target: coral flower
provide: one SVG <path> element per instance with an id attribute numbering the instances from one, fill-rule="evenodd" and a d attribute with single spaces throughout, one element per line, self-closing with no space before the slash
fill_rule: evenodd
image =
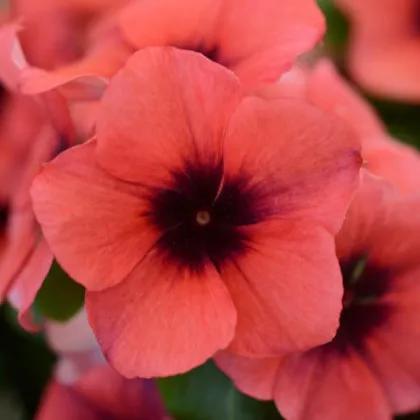
<path id="1" fill-rule="evenodd" d="M 292 99 L 273 101 L 242 97 L 239 83 L 234 74 L 197 53 L 167 47 L 145 49 L 135 54 L 112 81 L 102 100 L 96 139 L 66 151 L 46 166 L 34 182 L 32 193 L 35 211 L 48 241 L 61 266 L 76 280 L 87 288 L 86 303 L 90 323 L 108 360 L 124 375 L 145 377 L 175 374 L 199 365 L 221 348 L 228 347 L 243 354 L 273 354 L 286 349 L 304 348 L 331 339 L 337 326 L 342 290 L 334 248 L 334 240 L 359 177 L 360 158 L 359 145 L 351 131 L 337 119 Z"/>
<path id="2" fill-rule="evenodd" d="M 329 343 L 310 350 L 276 358 L 251 359 L 227 353 L 220 353 L 217 359 L 219 366 L 234 379 L 240 390 L 262 399 L 274 399 L 281 413 L 289 420 L 307 420 L 364 419 L 375 420 L 390 419 L 394 413 L 401 413 L 416 409 L 420 406 L 420 366 L 418 354 L 420 339 L 418 327 L 420 295 L 419 283 L 420 269 L 420 221 L 416 218 L 420 210 L 420 200 L 416 199 L 396 200 L 392 189 L 381 180 L 371 178 L 367 175 L 352 204 L 345 222 L 337 238 L 337 254 L 339 258 L 345 291 L 339 329 L 334 339 Z"/>
<path id="3" fill-rule="evenodd" d="M 285 71 L 290 68 L 297 56 L 311 49 L 321 38 L 325 29 L 323 16 L 314 0 L 263 0 L 258 2 L 251 0 L 134 0 L 116 10 L 108 21 L 108 31 L 106 36 L 96 36 L 93 43 L 89 42 L 83 60 L 49 73 L 34 68 L 22 77 L 22 90 L 27 93 L 37 93 L 60 86 L 85 77 L 94 75 L 110 77 L 121 67 L 127 45 L 136 50 L 151 46 L 172 46 L 202 53 L 210 59 L 231 69 L 238 75 L 245 87 L 252 88 L 261 84 L 274 81 Z"/>
<path id="4" fill-rule="evenodd" d="M 142 380 L 128 380 L 120 376 L 99 357 L 100 353 L 98 345 L 88 324 L 83 310 L 74 318 L 65 324 L 53 323 L 47 323 L 46 327 L 48 341 L 59 356 L 59 360 L 52 379 L 46 390 L 35 418 L 39 420 L 55 420 L 59 418 L 65 420 L 101 420 L 105 419 L 114 420 L 157 420 L 170 419 L 165 414 L 155 385 L 152 381 Z"/>
<path id="5" fill-rule="evenodd" d="M 360 137 L 365 168 L 371 172 L 387 179 L 404 194 L 413 194 L 420 193 L 420 154 L 416 149 L 391 137 L 372 107 L 339 75 L 330 61 L 323 59 L 316 63 L 313 68 L 297 66 L 283 77 L 279 83 L 270 86 L 260 91 L 260 95 L 267 98 L 274 98 L 280 96 L 295 97 L 306 100 L 312 105 L 327 112 L 334 114 L 349 123 Z"/>
<path id="6" fill-rule="evenodd" d="M 38 225 L 35 219 L 29 195 L 29 189 L 33 178 L 45 161 L 52 157 L 52 152 L 57 149 L 57 137 L 36 105 L 32 100 L 9 93 L 3 90 L 4 99 L 0 111 L 0 157 L 2 161 L 0 177 L 2 186 L 1 190 L 0 267 L 0 302 L 4 300 L 8 294 L 13 300 L 20 312 L 20 319 L 27 327 L 31 325 L 27 312 L 52 262 L 52 254 L 45 242 L 38 234 L 39 230 Z"/>
<path id="7" fill-rule="evenodd" d="M 349 18 L 351 22 L 351 30 L 348 62 L 350 71 L 358 83 L 373 94 L 398 100 L 420 102 L 420 26 L 419 22 L 420 8 L 418 0 L 334 0 L 337 5 Z"/>
<path id="8" fill-rule="evenodd" d="M 135 379 L 128 380 L 120 376 L 108 365 L 94 367 L 86 373 L 72 386 L 63 384 L 54 379 L 50 382 L 41 401 L 41 404 L 35 416 L 35 420 L 121 420 L 167 420 L 171 418 L 166 415 L 159 400 L 158 393 L 154 383 L 147 380 Z"/>

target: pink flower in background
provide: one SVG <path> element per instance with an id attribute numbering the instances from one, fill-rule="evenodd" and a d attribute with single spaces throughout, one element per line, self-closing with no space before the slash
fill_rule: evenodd
<path id="1" fill-rule="evenodd" d="M 283 76 L 279 83 L 267 87 L 259 91 L 260 95 L 266 98 L 286 97 L 295 97 L 306 101 L 318 108 L 335 115 L 348 123 L 360 137 L 364 167 L 373 173 L 387 179 L 402 193 L 406 195 L 420 193 L 420 154 L 416 149 L 393 138 L 386 132 L 386 128 L 370 104 L 366 101 L 339 75 L 330 61 L 323 59 L 316 63 L 313 68 L 298 66 Z"/>
<path id="2" fill-rule="evenodd" d="M 252 0 L 184 0 L 182 5 L 178 0 L 134 0 L 121 12 L 120 25 L 127 39 L 137 48 L 168 45 L 200 52 L 214 61 L 234 71 L 245 86 L 254 87 L 262 83 L 273 82 L 285 71 L 290 68 L 297 56 L 311 49 L 321 38 L 325 29 L 323 16 L 314 0 L 262 0 L 257 2 Z"/>
<path id="3" fill-rule="evenodd" d="M 49 270 L 53 257 L 41 234 L 38 224 L 35 219 L 29 194 L 29 189 L 33 179 L 43 164 L 72 142 L 72 129 L 64 99 L 55 91 L 38 98 L 26 98 L 16 93 L 19 69 L 27 64 L 14 42 L 17 26 L 2 18 L 4 24 L 0 29 L 0 73 L 2 96 L 0 103 L 0 153 L 3 164 L 0 172 L 1 182 L 2 216 L 0 262 L 0 303 L 7 297 L 19 311 L 19 320 L 26 329 L 36 329 L 29 310 L 42 283 Z M 12 50 L 14 61 L 9 63 Z"/>
<path id="4" fill-rule="evenodd" d="M 92 368 L 81 376 L 77 382 L 71 386 L 63 384 L 53 379 L 49 384 L 41 401 L 35 420 L 109 420 L 170 420 L 169 416 L 164 412 L 155 384 L 150 380 L 135 379 L 129 380 L 122 377 L 106 364 Z"/>
<path id="5" fill-rule="evenodd" d="M 350 20 L 350 42 L 348 56 L 348 64 L 351 74 L 358 83 L 372 94 L 397 100 L 413 102 L 420 102 L 420 6 L 418 0 L 333 0 L 336 4 Z"/>
<path id="6" fill-rule="evenodd" d="M 115 2 L 120 8 L 116 8 L 111 16 L 105 18 L 95 26 L 87 27 L 85 33 L 87 44 L 83 58 L 70 65 L 59 68 L 53 72 L 47 72 L 34 68 L 22 74 L 22 91 L 26 93 L 37 93 L 58 87 L 74 87 L 75 84 L 86 88 L 85 96 L 91 96 L 92 91 L 86 87 L 95 83 L 93 76 L 111 77 L 123 64 L 130 54 L 136 50 L 151 46 L 172 46 L 202 53 L 212 60 L 234 71 L 238 76 L 245 87 L 252 88 L 268 82 L 273 82 L 284 72 L 290 68 L 297 56 L 311 49 L 321 38 L 325 29 L 324 19 L 314 0 L 264 0 L 257 2 L 250 0 L 149 0 L 133 1 L 126 2 Z"/>
<path id="7" fill-rule="evenodd" d="M 140 379 L 130 380 L 123 378 L 107 365 L 101 355 L 99 347 L 87 322 L 85 313 L 82 309 L 71 321 L 64 323 L 56 323 L 50 322 L 46 324 L 46 333 L 49 344 L 59 357 L 54 374 L 46 390 L 35 418 L 37 420 L 105 420 L 170 420 L 165 413 L 154 382 Z"/>
<path id="8" fill-rule="evenodd" d="M 146 49 L 135 54 L 112 81 L 101 103 L 96 139 L 66 151 L 45 167 L 34 183 L 32 193 L 36 215 L 60 264 L 73 278 L 87 288 L 86 303 L 90 323 L 110 364 L 126 376 L 159 376 L 180 373 L 202 363 L 218 350 L 227 347 L 242 354 L 272 354 L 289 349 L 303 349 L 329 340 L 336 331 L 342 291 L 339 268 L 334 253 L 334 236 L 340 227 L 359 177 L 360 158 L 358 142 L 340 121 L 296 100 L 265 101 L 258 98 L 243 98 L 237 78 L 231 72 L 196 53 L 168 47 Z"/>
<path id="9" fill-rule="evenodd" d="M 394 414 L 403 413 L 420 408 L 420 366 L 418 362 L 418 349 L 420 345 L 420 337 L 418 328 L 420 296 L 419 280 L 420 274 L 420 221 L 417 216 L 420 210 L 420 200 L 416 199 L 399 199 L 385 182 L 373 178 L 366 173 L 363 182 L 351 206 L 345 222 L 337 238 L 337 252 L 340 262 L 345 290 L 339 329 L 334 339 L 329 343 L 304 352 L 290 354 L 280 358 L 250 359 L 225 352 L 216 357 L 219 366 L 233 379 L 240 390 L 257 398 L 274 399 L 281 413 L 289 420 L 388 419 Z"/>
<path id="10" fill-rule="evenodd" d="M 2 161 L 1 170 L 1 213 L 0 278 L 0 303 L 8 296 L 20 312 L 20 320 L 26 328 L 34 328 L 28 311 L 38 290 L 48 271 L 52 261 L 52 254 L 48 247 L 39 234 L 39 228 L 33 213 L 29 190 L 33 178 L 45 161 L 51 158 L 58 146 L 57 137 L 55 133 L 47 123 L 44 115 L 31 99 L 20 97 L 3 90 L 3 99 L 0 112 L 0 157 Z"/>

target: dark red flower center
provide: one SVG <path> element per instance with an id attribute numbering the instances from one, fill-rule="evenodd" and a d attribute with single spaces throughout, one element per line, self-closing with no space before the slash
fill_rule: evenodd
<path id="1" fill-rule="evenodd" d="M 363 340 L 372 330 L 385 322 L 390 311 L 390 307 L 379 300 L 387 292 L 392 276 L 392 271 L 374 264 L 370 263 L 368 258 L 362 256 L 345 261 L 341 261 L 340 265 L 344 284 L 343 309 L 340 318 L 340 325 L 336 336 L 333 341 L 334 344 L 345 349 L 348 346 L 352 346 L 359 347 L 363 345 Z"/>
<path id="2" fill-rule="evenodd" d="M 221 55 L 219 45 L 207 46 L 201 43 L 200 44 L 194 45 L 190 45 L 180 46 L 181 49 L 194 51 L 198 53 L 200 53 L 212 61 L 222 65 L 227 66 L 228 63 L 223 59 Z"/>
<path id="3" fill-rule="evenodd" d="M 167 188 L 153 190 L 150 195 L 150 210 L 147 215 L 162 234 L 158 246 L 161 251 L 165 253 L 167 258 L 178 264 L 197 270 L 201 269 L 204 265 L 210 261 L 219 269 L 224 260 L 245 251 L 249 239 L 241 227 L 258 222 L 262 218 L 262 213 L 257 206 L 259 196 L 255 189 L 247 187 L 249 179 L 239 175 L 235 178 L 223 178 L 223 164 L 214 166 L 196 166 L 186 165 L 185 171 L 173 173 L 171 184 Z"/>
<path id="4" fill-rule="evenodd" d="M 2 112 L 4 108 L 8 94 L 7 90 L 4 87 L 0 82 L 0 112 Z"/>
<path id="5" fill-rule="evenodd" d="M 9 205 L 5 203 L 0 203 L 0 232 L 3 233 L 7 226 L 8 220 L 9 220 L 10 210 Z"/>
<path id="6" fill-rule="evenodd" d="M 411 16 L 412 14 L 413 20 L 413 25 L 414 31 L 416 35 L 420 36 L 420 1 L 418 0 L 412 0 L 413 2 L 413 10 Z"/>

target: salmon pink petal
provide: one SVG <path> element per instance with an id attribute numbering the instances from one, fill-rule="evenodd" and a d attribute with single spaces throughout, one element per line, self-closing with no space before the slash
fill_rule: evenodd
<path id="1" fill-rule="evenodd" d="M 25 69 L 20 76 L 20 89 L 25 94 L 36 94 L 51 90 L 59 87 L 65 96 L 72 99 L 99 99 L 102 95 L 108 83 L 108 78 L 112 77 L 125 63 L 133 51 L 118 37 L 110 37 L 97 44 L 87 54 L 85 58 L 70 65 L 62 67 L 54 71 L 46 71 L 33 67 Z"/>
<path id="2" fill-rule="evenodd" d="M 258 399 L 265 400 L 269 400 L 273 399 L 274 386 L 278 370 L 281 362 L 279 358 L 250 358 L 244 357 L 225 351 L 221 351 L 215 355 L 215 361 L 218 367 L 227 375 L 232 379 L 236 387 L 242 392 Z"/>
<path id="3" fill-rule="evenodd" d="M 386 43 L 382 39 L 379 45 L 371 46 L 367 44 L 369 41 L 362 39 L 355 41 L 350 51 L 349 64 L 350 69 L 355 79 L 368 90 L 373 93 L 380 96 L 389 96 L 396 100 L 418 103 L 420 96 L 420 86 L 418 82 L 418 69 L 420 65 L 420 55 L 419 53 L 420 43 L 417 37 L 410 39 L 403 38 L 403 34 L 401 41 L 397 40 L 392 43 Z M 411 18 L 406 24 L 408 28 Z"/>
<path id="4" fill-rule="evenodd" d="M 377 235 L 387 223 L 393 203 L 397 198 L 397 192 L 388 182 L 372 174 L 364 169 L 361 170 L 361 181 L 349 208 L 344 222 L 336 238 L 337 254 L 341 260 L 346 260 L 356 255 L 363 255 L 372 247 L 376 240 Z"/>
<path id="5" fill-rule="evenodd" d="M 311 220 L 322 224 L 335 235 L 343 221 L 344 215 L 359 179 L 359 170 L 361 163 L 359 142 L 356 135 L 338 119 L 294 99 L 263 100 L 259 98 L 248 98 L 238 107 L 229 124 L 226 135 L 224 161 L 226 176 L 237 174 L 244 168 L 251 175 L 248 187 L 260 195 L 260 210 L 261 216 L 278 219 L 290 218 L 295 220 L 302 219 Z"/>
<path id="6" fill-rule="evenodd" d="M 33 217 L 30 211 L 22 211 L 18 212 L 13 212 L 8 222 L 10 226 L 8 230 L 8 241 L 0 262 L 0 303 L 4 300 L 10 289 L 12 282 L 21 271 L 31 254 L 35 246 L 36 240 L 36 229 Z"/>
<path id="7" fill-rule="evenodd" d="M 342 118 L 350 124 L 361 136 L 373 139 L 378 136 L 382 136 L 385 130 L 383 125 L 371 106 L 359 96 L 356 93 L 339 75 L 333 64 L 328 60 L 322 60 L 316 66 L 308 78 L 307 96 L 310 102 L 319 108 L 336 115 Z"/>
<path id="8" fill-rule="evenodd" d="M 23 94 L 31 95 L 41 93 L 61 87 L 66 97 L 70 99 L 99 99 L 102 95 L 108 83 L 107 79 L 93 74 L 86 71 L 81 72 L 72 68 L 53 72 L 49 72 L 34 67 L 30 67 L 22 71 L 20 78 L 20 89 Z"/>
<path id="9" fill-rule="evenodd" d="M 99 407 L 113 419 L 134 419 L 155 420 L 164 419 L 164 412 L 155 383 L 153 381 L 137 379 L 131 380 L 124 378 L 107 365 L 100 365 L 90 370 L 83 375 L 74 387 L 92 403 Z"/>
<path id="10" fill-rule="evenodd" d="M 314 0 L 265 0 L 256 2 L 252 0 L 229 0 L 224 2 L 220 18 L 220 27 L 217 28 L 220 62 L 231 68 L 246 86 L 254 87 L 263 82 L 273 82 L 284 72 L 290 69 L 295 59 L 301 54 L 310 50 L 320 40 L 323 35 L 325 27 L 323 15 Z"/>
<path id="11" fill-rule="evenodd" d="M 270 357 L 286 351 L 301 350 L 323 343 L 332 339 L 337 330 L 343 290 L 340 271 L 335 255 L 334 238 L 323 228 L 313 226 L 303 221 L 279 221 L 262 223 L 242 228 L 242 232 L 249 238 L 248 251 L 243 257 L 239 256 L 222 267 L 221 272 L 223 279 L 226 283 L 238 312 L 238 323 L 234 340 L 229 348 L 232 352 L 247 356 Z"/>
<path id="12" fill-rule="evenodd" d="M 236 311 L 226 288 L 215 269 L 209 264 L 201 271 L 193 272 L 168 263 L 167 259 L 152 251 L 145 259 L 131 274 L 127 279 L 115 287 L 99 292 L 88 292 L 86 296 L 86 306 L 90 324 L 96 335 L 106 357 L 112 366 L 126 377 L 147 377 L 172 375 L 187 371 L 201 364 L 219 350 L 227 347 L 234 335 L 236 322 Z"/>
<path id="13" fill-rule="evenodd" d="M 58 261 L 71 276 L 89 289 L 100 290 L 117 284 L 127 276 L 155 243 L 157 236 L 153 229 L 149 227 L 142 213 L 145 209 L 141 188 L 120 181 L 105 173 L 95 162 L 94 152 L 95 141 L 67 150 L 47 165 L 34 181 L 32 191 L 35 213 L 43 228 L 43 232 Z"/>
<path id="14" fill-rule="evenodd" d="M 350 347 L 347 352 L 343 352 L 321 348 L 304 354 L 290 356 L 283 362 L 278 374 L 275 390 L 275 401 L 281 414 L 286 418 L 292 420 L 321 420 L 354 419 L 382 420 L 391 418 L 391 412 L 382 389 L 364 361 Z"/>
<path id="15" fill-rule="evenodd" d="M 18 89 L 19 85 L 19 79 L 20 71 L 28 66 L 28 64 L 23 53 L 20 43 L 18 39 L 18 34 L 22 28 L 18 23 L 10 23 L 3 25 L 0 29 L 0 78 L 2 82 L 6 86 L 13 91 Z"/>
<path id="16" fill-rule="evenodd" d="M 29 257 L 20 273 L 14 281 L 9 297 L 17 308 L 19 312 L 18 319 L 23 328 L 29 331 L 35 331 L 39 330 L 39 326 L 35 322 L 32 315 L 31 310 L 32 305 L 40 288 L 50 269 L 53 259 L 51 251 L 45 241 L 41 240 L 33 251 Z"/>
<path id="17" fill-rule="evenodd" d="M 103 414 L 94 407 L 77 392 L 73 389 L 65 386 L 53 380 L 48 386 L 43 397 L 39 408 L 35 416 L 35 420 L 57 420 L 58 418 L 62 420 L 104 420 Z"/>
<path id="18" fill-rule="evenodd" d="M 120 13 L 120 24 L 125 36 L 130 43 L 137 48 L 143 48 L 151 46 L 163 46 L 168 45 L 188 49 L 194 49 L 200 47 L 204 49 L 211 48 L 214 43 L 214 27 L 222 5 L 221 0 L 183 0 L 181 5 L 178 0 L 137 0 L 129 3 Z"/>
<path id="19" fill-rule="evenodd" d="M 364 157 L 366 160 L 366 167 L 370 171 L 383 177 L 388 180 L 403 194 L 415 194 L 420 192 L 420 154 L 414 147 L 389 138 L 384 138 L 382 142 L 377 142 L 369 147 L 364 147 Z"/>
<path id="20" fill-rule="evenodd" d="M 125 180 L 134 181 L 151 184 L 159 184 L 168 179 L 169 173 L 185 166 L 186 159 L 191 158 L 194 162 L 208 163 L 219 162 L 221 158 L 223 137 L 226 123 L 240 98 L 238 81 L 232 73 L 197 53 L 167 48 L 147 48 L 134 54 L 124 69 L 119 72 L 111 82 L 103 98 L 97 124 L 98 147 L 97 152 L 98 162 L 115 176 Z"/>
<path id="21" fill-rule="evenodd" d="M 420 288 L 418 280 L 420 273 L 419 269 L 415 269 L 394 277 L 385 296 L 381 300 L 382 307 L 386 309 L 387 316 L 385 325 L 376 329 L 365 342 L 364 354 L 373 371 L 383 385 L 386 394 L 392 405 L 394 412 L 403 413 L 415 410 L 420 407 L 420 369 L 418 365 L 418 350 L 420 343 L 420 334 L 418 330 L 420 319 L 418 308 L 420 304 Z"/>
<path id="22" fill-rule="evenodd" d="M 418 102 L 420 95 L 420 90 L 418 82 L 418 70 L 420 58 L 419 49 L 420 44 L 417 34 L 417 2 L 410 0 L 403 0 L 399 1 L 387 0 L 382 1 L 374 0 L 363 2 L 363 0 L 336 0 L 337 4 L 352 21 L 352 30 L 350 36 L 348 65 L 354 79 L 366 89 L 374 94 L 382 96 L 389 96 L 398 100 Z M 378 16 L 378 9 L 381 13 Z"/>
<path id="23" fill-rule="evenodd" d="M 399 200 L 393 203 L 390 212 L 388 222 L 376 235 L 375 241 L 370 251 L 370 256 L 375 263 L 379 266 L 384 266 L 391 270 L 409 270 L 418 267 L 419 261 L 420 237 L 418 233 L 420 230 L 420 200 L 418 195 L 408 198 Z"/>

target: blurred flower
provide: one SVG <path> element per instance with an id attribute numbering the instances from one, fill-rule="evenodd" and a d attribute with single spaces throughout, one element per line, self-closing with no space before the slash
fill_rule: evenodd
<path id="1" fill-rule="evenodd" d="M 373 109 L 337 72 L 330 61 L 323 59 L 316 63 L 313 68 L 302 66 L 297 66 L 283 76 L 279 83 L 267 87 L 259 91 L 260 95 L 266 98 L 272 98 L 288 96 L 304 99 L 316 107 L 339 117 L 351 125 L 360 138 L 364 163 L 364 167 L 373 173 L 387 179 L 404 194 L 420 194 L 420 154 L 416 149 L 393 138 L 386 132 L 386 128 Z"/>
<path id="2" fill-rule="evenodd" d="M 97 139 L 66 151 L 45 167 L 34 183 L 32 193 L 36 214 L 59 262 L 72 277 L 87 288 L 86 302 L 90 322 L 109 361 L 124 375 L 145 377 L 175 374 L 199 365 L 225 346 L 243 354 L 275 354 L 280 350 L 303 348 L 329 340 L 336 331 L 342 291 L 339 268 L 335 257 L 334 240 L 357 182 L 360 163 L 359 145 L 339 120 L 294 100 L 265 101 L 258 98 L 242 98 L 238 82 L 232 73 L 196 53 L 167 47 L 146 49 L 135 54 L 112 81 L 103 98 L 97 125 Z"/>
<path id="3" fill-rule="evenodd" d="M 351 28 L 348 63 L 350 71 L 355 80 L 364 88 L 373 94 L 398 100 L 414 102 L 420 102 L 420 81 L 419 77 L 420 67 L 420 6 L 417 0 L 334 0 L 336 4 L 349 18 L 351 22 Z"/>
<path id="4" fill-rule="evenodd" d="M 0 154 L 2 161 L 0 176 L 2 185 L 0 195 L 2 205 L 1 210 L 0 285 L 0 303 L 8 296 L 13 305 L 17 307 L 21 324 L 28 329 L 36 328 L 29 310 L 52 262 L 52 254 L 42 236 L 33 212 L 29 191 L 33 178 L 43 164 L 57 154 L 59 150 L 71 144 L 71 133 L 70 121 L 64 99 L 56 92 L 49 93 L 43 97 L 26 98 L 16 93 L 17 76 L 20 67 L 26 65 L 23 57 L 14 42 L 17 26 L 11 23 L 2 15 L 0 19 L 3 24 L 0 28 L 0 77 L 1 81 L 0 116 Z M 13 51 L 13 63 L 10 63 L 11 51 Z"/>
<path id="5" fill-rule="evenodd" d="M 399 199 L 385 182 L 374 178 L 365 173 L 364 181 L 351 205 L 345 223 L 337 238 L 337 254 L 339 258 L 345 291 L 339 329 L 334 339 L 329 343 L 302 353 L 296 353 L 277 358 L 265 359 L 249 359 L 224 352 L 217 356 L 217 363 L 235 382 L 239 389 L 255 397 L 263 399 L 274 399 L 279 409 L 287 419 L 323 420 L 348 419 L 390 419 L 393 413 L 402 413 L 420 407 L 420 364 L 418 353 L 420 338 L 418 327 L 420 296 L 419 282 L 420 270 L 420 224 L 416 218 L 420 208 L 420 200 L 416 199 Z"/>
<path id="6" fill-rule="evenodd" d="M 47 72 L 34 68 L 30 69 L 22 76 L 22 90 L 27 93 L 37 93 L 68 84 L 74 88 L 76 84 L 85 89 L 87 97 L 92 95 L 92 85 L 96 86 L 100 82 L 89 76 L 111 77 L 119 70 L 130 54 L 136 50 L 151 46 L 172 46 L 202 53 L 210 59 L 233 70 L 239 77 L 245 86 L 250 87 L 275 80 L 290 67 L 297 56 L 311 49 L 322 36 L 325 28 L 323 16 L 314 0 L 264 0 L 257 2 L 250 0 L 182 0 L 134 0 L 129 2 L 115 1 L 120 7 L 113 10 L 94 25 L 85 27 L 85 55 L 71 65 L 59 68 L 52 72 Z"/>
<path id="7" fill-rule="evenodd" d="M 169 45 L 200 52 L 210 59 L 233 70 L 245 86 L 250 87 L 267 82 L 273 82 L 292 65 L 297 56 L 311 49 L 322 37 L 324 30 L 324 19 L 315 1 L 309 0 L 264 0 L 257 2 L 250 0 L 185 0 L 182 6 L 178 0 L 134 0 L 121 12 L 120 23 L 125 36 L 137 48 L 152 46 Z"/>
<path id="8" fill-rule="evenodd" d="M 22 324 L 29 329 L 33 327 L 28 311 L 38 290 L 48 271 L 52 261 L 52 254 L 48 247 L 39 234 L 39 228 L 33 213 L 29 190 L 33 177 L 39 170 L 43 162 L 49 159 L 57 148 L 57 137 L 32 99 L 17 96 L 4 91 L 0 114 L 0 157 L 2 161 L 0 177 L 2 186 L 1 192 L 0 271 L 0 303 L 8 295 L 20 312 L 19 316 Z"/>
<path id="9" fill-rule="evenodd" d="M 110 367 L 106 365 L 94 336 L 87 322 L 85 312 L 81 311 L 76 317 L 67 323 L 47 323 L 46 328 L 48 340 L 50 344 L 60 357 L 54 375 L 47 388 L 35 419 L 40 420 L 101 420 L 105 419 L 114 420 L 159 420 L 170 419 L 165 414 L 154 382 L 140 379 L 130 380 L 123 378 Z"/>

